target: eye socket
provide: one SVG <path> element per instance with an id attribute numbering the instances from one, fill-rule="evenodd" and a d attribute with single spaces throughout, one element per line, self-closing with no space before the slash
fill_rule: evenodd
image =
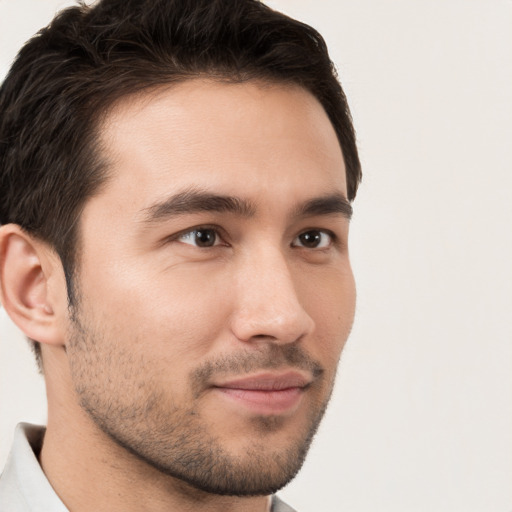
<path id="1" fill-rule="evenodd" d="M 305 248 L 310 249 L 323 249 L 327 248 L 331 246 L 333 242 L 334 235 L 326 231 L 313 229 L 304 232 L 297 236 L 292 243 L 292 246 Z"/>
<path id="2" fill-rule="evenodd" d="M 215 229 L 211 228 L 196 228 L 180 235 L 180 236 L 175 239 L 180 242 L 202 248 L 206 248 L 221 245 L 221 239 L 218 233 Z"/>

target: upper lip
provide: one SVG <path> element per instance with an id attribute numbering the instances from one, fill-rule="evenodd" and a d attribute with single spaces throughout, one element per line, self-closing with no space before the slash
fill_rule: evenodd
<path id="1" fill-rule="evenodd" d="M 276 391 L 293 388 L 304 388 L 312 382 L 311 378 L 297 371 L 289 371 L 280 373 L 261 373 L 233 379 L 214 384 L 214 387 L 220 388 L 248 390 L 271 391 Z"/>

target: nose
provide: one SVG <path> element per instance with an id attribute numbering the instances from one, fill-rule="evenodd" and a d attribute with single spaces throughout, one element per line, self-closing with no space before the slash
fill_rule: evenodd
<path id="1" fill-rule="evenodd" d="M 236 289 L 235 297 L 236 303 L 231 321 L 232 332 L 240 341 L 249 342 L 259 340 L 264 340 L 282 344 L 293 343 L 313 331 L 314 322 L 302 305 L 299 299 L 293 277 L 285 257 L 280 250 L 267 248 L 243 259 L 237 270 Z"/>

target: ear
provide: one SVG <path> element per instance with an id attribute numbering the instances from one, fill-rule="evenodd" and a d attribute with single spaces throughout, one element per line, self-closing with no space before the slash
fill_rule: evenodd
<path id="1" fill-rule="evenodd" d="M 8 224 L 0 227 L 0 298 L 2 305 L 13 321 L 30 339 L 49 345 L 63 345 L 65 340 L 65 317 L 67 313 L 67 295 L 65 281 L 60 260 L 53 250 L 45 243 L 28 234 L 15 224 Z"/>

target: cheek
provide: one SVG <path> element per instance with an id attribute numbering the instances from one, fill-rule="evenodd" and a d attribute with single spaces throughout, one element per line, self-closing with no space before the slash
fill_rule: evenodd
<path id="1" fill-rule="evenodd" d="M 351 330 L 354 318 L 356 294 L 354 277 L 348 262 L 344 265 L 326 272 L 310 273 L 300 283 L 302 302 L 304 307 L 315 323 L 316 336 L 314 336 L 316 343 L 311 350 L 317 352 L 319 356 L 327 360 L 333 365 L 337 365 L 342 350 Z"/>
<path id="2" fill-rule="evenodd" d="M 204 357 L 208 352 L 226 324 L 228 301 L 225 283 L 219 273 L 194 270 L 185 265 L 161 271 L 149 269 L 138 271 L 132 266 L 125 270 L 119 265 L 109 275 L 108 281 L 89 283 L 88 305 L 94 309 L 100 325 L 105 326 L 110 332 L 110 337 L 124 340 L 122 344 L 128 344 L 135 353 L 144 353 L 146 358 L 161 360 L 164 366 L 180 364 L 180 368 L 191 368 L 199 357 Z M 101 303 L 101 309 L 94 306 Z"/>

